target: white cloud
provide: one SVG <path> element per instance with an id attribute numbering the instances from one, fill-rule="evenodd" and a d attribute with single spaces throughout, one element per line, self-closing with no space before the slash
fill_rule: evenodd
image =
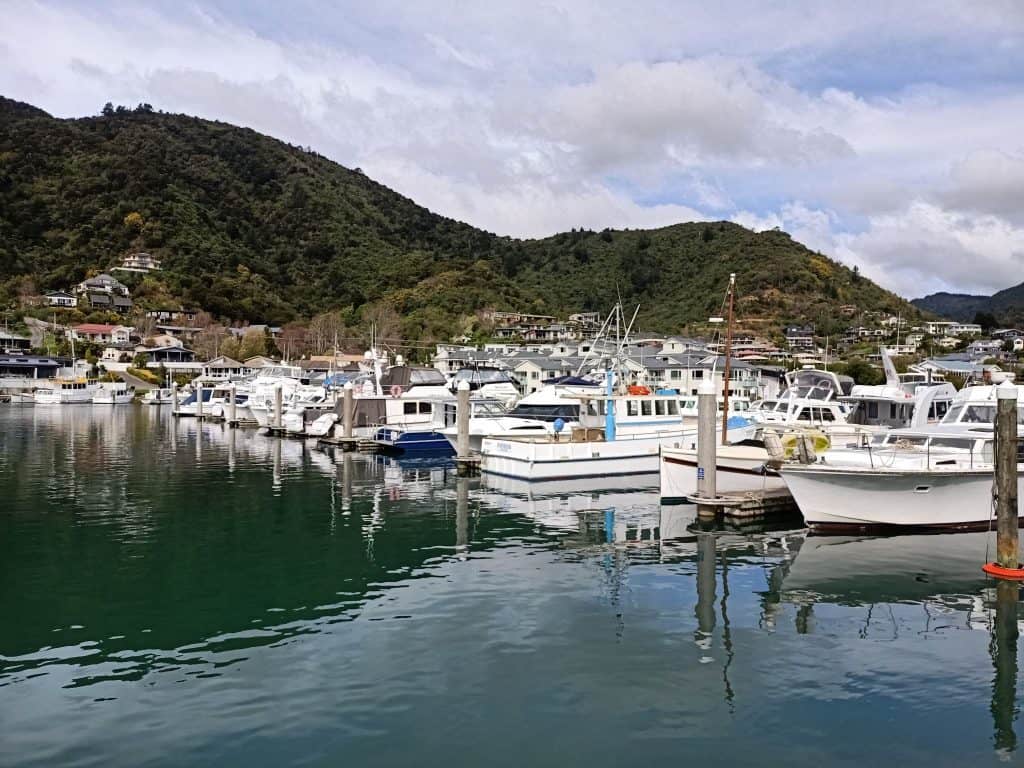
<path id="1" fill-rule="evenodd" d="M 427 6 L 389 1 L 338 9 L 318 8 L 314 24 L 299 10 L 242 8 L 228 18 L 213 0 L 201 10 L 189 6 L 166 13 L 137 4 L 100 5 L 17 2 L 5 6 L 0 36 L 0 92 L 68 117 L 96 113 L 105 101 L 153 106 L 246 125 L 293 143 L 308 145 L 348 166 L 356 166 L 435 211 L 508 235 L 542 235 L 574 227 L 660 226 L 684 219 L 727 218 L 761 229 L 779 225 L 811 248 L 835 255 L 896 290 L 915 295 L 934 289 L 989 290 L 1019 282 L 1024 202 L 1024 146 L 1016 128 L 1024 121 L 1024 92 L 1018 74 L 1024 61 L 1024 16 L 1010 0 L 835 4 L 796 2 L 766 8 L 753 0 L 730 0 L 685 8 L 667 0 L 622 4 L 574 0 L 543 2 L 525 14 L 520 4 L 443 2 Z"/>

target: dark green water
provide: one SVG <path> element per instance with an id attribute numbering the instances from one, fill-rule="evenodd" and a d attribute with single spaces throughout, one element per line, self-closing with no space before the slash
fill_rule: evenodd
<path id="1" fill-rule="evenodd" d="M 978 534 L 877 539 L 804 538 L 800 533 L 693 535 L 689 507 L 659 507 L 656 491 L 543 489 L 456 479 L 446 467 L 321 452 L 302 445 L 167 417 L 155 409 L 0 408 L 0 766 L 553 765 L 976 765 L 1024 763 L 1016 750 L 1016 644 L 995 632 L 994 592 L 979 570 L 987 542 Z"/>

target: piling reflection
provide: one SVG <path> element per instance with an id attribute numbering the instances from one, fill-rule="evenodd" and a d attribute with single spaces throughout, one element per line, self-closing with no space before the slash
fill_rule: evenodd
<path id="1" fill-rule="evenodd" d="M 990 652 L 994 669 L 991 710 L 994 726 L 994 741 L 997 751 L 1008 756 L 1018 747 L 1013 723 L 1017 714 L 1016 691 L 1018 668 L 1018 649 L 1019 627 L 1018 623 L 1019 587 L 1017 583 L 1008 581 L 998 581 L 995 591 L 995 616 L 991 635 Z"/>
<path id="2" fill-rule="evenodd" d="M 531 485 L 491 478 L 457 478 L 450 462 L 403 460 L 353 453 L 135 409 L 98 418 L 87 410 L 28 413 L 0 429 L 0 475 L 8 501 L 0 514 L 10 533 L 0 540 L 0 578 L 0 616 L 16 616 L 0 636 L 0 687 L 10 686 L 8 701 L 42 688 L 107 693 L 106 685 L 188 683 L 178 708 L 186 717 L 195 699 L 212 708 L 233 681 L 241 687 L 235 705 L 272 676 L 279 691 L 305 673 L 309 679 L 292 702 L 306 720 L 343 710 L 352 722 L 388 721 L 371 707 L 376 695 L 409 709 L 408 733 L 434 710 L 493 707 L 497 690 L 519 714 L 539 702 L 547 726 L 562 730 L 584 709 L 581 744 L 625 715 L 640 736 L 625 747 L 642 750 L 653 741 L 698 738 L 711 731 L 742 740 L 746 723 L 759 722 L 758 745 L 777 732 L 786 744 L 768 759 L 809 763 L 791 744 L 832 730 L 837 718 L 888 728 L 873 716 L 880 701 L 937 732 L 955 729 L 960 715 L 972 716 L 972 751 L 951 753 L 950 763 L 975 764 L 978 750 L 1016 760 L 1016 687 L 1020 616 L 1016 589 L 990 583 L 980 571 L 988 542 L 984 534 L 887 538 L 814 536 L 786 528 L 731 530 L 699 524 L 692 505 L 663 506 L 646 480 Z M 825 739 L 813 744 L 812 757 L 833 746 Z"/>

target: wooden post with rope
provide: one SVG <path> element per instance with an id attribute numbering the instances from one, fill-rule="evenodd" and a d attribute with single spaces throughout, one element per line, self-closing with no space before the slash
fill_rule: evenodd
<path id="1" fill-rule="evenodd" d="M 1024 571 L 1021 567 L 1019 555 L 1018 480 L 1017 460 L 1018 438 L 1017 411 L 1017 388 L 1008 382 L 996 386 L 997 400 L 994 442 L 994 485 L 997 541 L 996 546 L 996 562 L 983 565 L 983 570 L 990 575 L 1005 579 L 1024 580 Z"/>

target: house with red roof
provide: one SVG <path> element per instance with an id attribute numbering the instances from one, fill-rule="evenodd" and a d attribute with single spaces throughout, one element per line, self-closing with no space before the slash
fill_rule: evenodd
<path id="1" fill-rule="evenodd" d="M 117 345 L 129 345 L 133 328 L 127 326 L 91 323 L 84 323 L 72 327 L 71 332 L 73 338 L 77 341 L 85 341 L 97 343 Z"/>

